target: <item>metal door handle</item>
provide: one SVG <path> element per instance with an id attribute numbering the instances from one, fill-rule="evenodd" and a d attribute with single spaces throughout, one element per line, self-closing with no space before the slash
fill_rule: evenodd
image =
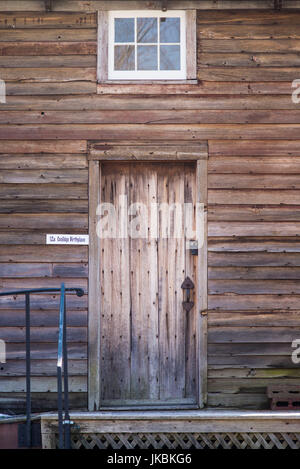
<path id="1" fill-rule="evenodd" d="M 182 284 L 181 287 L 183 290 L 184 293 L 186 290 L 186 299 L 182 302 L 183 308 L 186 312 L 188 312 L 193 308 L 194 304 L 194 302 L 192 301 L 190 301 L 190 293 L 191 289 L 194 289 L 194 284 L 190 278 L 188 277 L 186 277 L 186 278 Z"/>

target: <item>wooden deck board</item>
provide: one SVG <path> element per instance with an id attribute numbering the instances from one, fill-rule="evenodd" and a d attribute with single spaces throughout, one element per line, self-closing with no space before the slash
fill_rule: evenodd
<path id="1" fill-rule="evenodd" d="M 248 439 L 251 441 L 251 434 L 255 436 L 260 435 L 264 438 L 268 438 L 267 435 L 272 434 L 286 438 L 293 434 L 300 435 L 300 411 L 259 411 L 237 410 L 221 410 L 204 409 L 200 410 L 178 411 L 129 411 L 82 412 L 71 413 L 71 420 L 76 423 L 74 434 L 75 440 L 79 434 L 81 439 L 101 434 L 104 438 L 108 435 L 124 435 L 124 439 L 129 435 L 165 435 L 169 436 L 176 435 L 198 435 L 207 434 L 209 438 L 215 434 L 225 437 L 223 435 L 249 435 Z M 57 433 L 57 413 L 41 415 L 43 448 L 53 448 L 53 435 Z M 256 444 L 252 442 L 250 446 L 254 448 Z"/>

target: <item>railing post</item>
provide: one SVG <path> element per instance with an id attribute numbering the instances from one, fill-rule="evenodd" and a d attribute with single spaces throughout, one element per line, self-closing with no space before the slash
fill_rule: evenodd
<path id="1" fill-rule="evenodd" d="M 30 293 L 25 293 L 25 316 L 26 338 L 26 439 L 27 447 L 31 447 L 31 381 L 30 377 L 31 373 L 31 354 L 30 331 Z"/>
<path id="2" fill-rule="evenodd" d="M 59 436 L 59 449 L 64 449 L 64 433 L 63 410 L 62 382 L 62 369 L 63 357 L 62 350 L 63 352 L 64 334 L 64 310 L 65 292 L 65 288 L 63 282 L 61 285 L 60 307 L 59 318 L 59 324 L 58 347 L 58 351 L 57 374 L 58 396 L 58 414 Z"/>
<path id="3" fill-rule="evenodd" d="M 59 441 L 58 445 L 59 449 L 63 449 L 64 445 L 64 440 L 63 435 L 64 437 L 63 428 L 63 412 L 62 407 L 63 409 L 62 400 L 62 369 L 58 365 L 57 370 L 57 378 L 58 398 L 58 423 L 59 437 Z"/>
<path id="4" fill-rule="evenodd" d="M 70 426 L 69 403 L 68 379 L 68 365 L 67 342 L 67 334 L 66 311 L 66 297 L 64 294 L 64 311 L 63 334 L 63 355 L 64 377 L 64 408 L 65 414 L 64 419 L 65 419 L 64 423 L 65 437 L 65 449 L 70 449 Z"/>

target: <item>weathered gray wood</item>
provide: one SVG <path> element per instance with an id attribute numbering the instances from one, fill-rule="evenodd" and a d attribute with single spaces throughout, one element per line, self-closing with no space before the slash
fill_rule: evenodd
<path id="1" fill-rule="evenodd" d="M 266 343 L 275 342 L 279 343 L 288 342 L 291 344 L 295 337 L 299 335 L 300 328 L 290 327 L 277 327 L 272 330 L 267 327 L 251 327 L 253 328 L 241 327 L 232 328 L 228 327 L 210 327 L 208 335 L 208 339 L 210 343 L 225 343 L 229 341 L 233 343 L 252 343 L 261 342 Z M 290 367 L 296 366 L 290 359 Z M 282 368 L 281 366 L 277 366 L 277 368 Z"/>
<path id="2" fill-rule="evenodd" d="M 52 377 L 57 375 L 57 359 L 39 360 L 31 359 L 31 377 L 36 376 L 45 377 L 47 376 Z M 16 359 L 18 360 L 7 360 L 5 364 L 1 364 L 1 377 L 11 377 L 24 376 L 26 373 L 26 360 Z M 77 376 L 76 377 L 82 376 L 86 377 L 87 373 L 87 359 L 72 360 L 74 359 L 68 359 L 68 373 L 69 377 Z"/>
<path id="3" fill-rule="evenodd" d="M 82 433 L 88 433 L 125 432 L 132 433 L 134 428 L 134 433 L 165 432 L 163 433 L 178 432 L 184 433 L 192 431 L 208 433 L 218 432 L 222 431 L 227 432 L 233 431 L 250 432 L 282 431 L 299 432 L 299 414 L 296 412 L 272 412 L 267 410 L 261 411 L 231 410 L 206 410 L 202 411 L 196 410 L 177 411 L 165 411 L 163 419 L 160 411 L 150 411 L 146 413 L 141 411 L 109 411 L 90 414 L 82 412 L 73 412 L 70 417 L 78 422 Z M 57 415 L 53 414 L 43 415 L 41 420 L 46 423 L 44 429 L 45 433 L 52 433 L 51 425 L 57 420 Z"/>
<path id="4" fill-rule="evenodd" d="M 86 184 L 88 180 L 88 174 L 86 170 L 76 169 L 65 169 L 62 174 L 61 170 L 29 170 L 24 171 L 8 170 L 1 170 L 0 179 L 1 184 L 5 183 L 14 184 L 33 184 L 37 183 L 42 184 L 68 183 L 73 184 Z"/>
<path id="5" fill-rule="evenodd" d="M 31 380 L 31 387 L 32 393 L 57 393 L 57 377 L 50 377 L 34 376 Z M 9 398 L 9 393 L 24 393 L 26 388 L 26 382 L 25 377 L 1 377 L 0 390 L 1 393 L 5 393 Z M 87 393 L 87 381 L 86 376 L 81 376 L 79 377 L 70 377 L 69 382 L 69 392 L 72 393 Z"/>
<path id="6" fill-rule="evenodd" d="M 152 85 L 140 85 L 137 92 L 137 85 L 128 85 L 124 90 L 124 85 L 118 85 L 118 90 L 111 91 L 112 84 L 108 90 L 108 94 L 100 93 L 96 95 L 85 93 L 81 96 L 68 94 L 61 96 L 59 100 L 54 96 L 50 95 L 40 96 L 11 96 L 7 102 L 1 104 L 1 110 L 17 111 L 21 110 L 60 111 L 96 110 L 100 111 L 123 110 L 131 111 L 142 110 L 146 111 L 153 110 L 167 110 L 171 111 L 186 110 L 276 110 L 297 110 L 291 99 L 291 80 L 288 88 L 285 80 L 283 91 L 276 82 L 273 91 L 270 83 L 268 88 L 260 83 L 246 83 L 246 88 L 243 83 L 238 87 L 233 83 L 225 84 L 223 79 L 223 83 L 205 82 L 206 86 L 202 92 L 200 85 L 194 87 L 194 93 L 187 94 L 184 88 L 180 94 L 180 88 L 174 93 L 174 85 L 164 85 L 167 88 L 161 88 L 163 85 L 154 85 L 152 96 Z M 236 144 L 236 150 L 243 146 L 249 152 L 244 154 L 262 156 L 269 153 L 256 153 L 252 151 L 256 148 L 269 146 L 275 152 L 268 155 L 272 156 L 285 154 L 283 142 L 277 149 L 272 141 L 265 141 L 259 140 L 251 143 L 248 148 L 245 134 L 245 140 L 229 142 L 214 142 L 213 149 L 218 144 L 223 145 L 226 150 L 231 143 L 232 149 Z M 72 153 L 80 153 L 79 144 L 77 150 L 74 141 L 70 143 L 76 148 Z M 72 82 L 73 75 L 69 72 L 69 81 L 61 82 L 67 84 Z M 42 82 L 43 86 L 52 86 L 54 82 Z M 290 147 L 296 146 L 296 143 L 285 140 Z M 180 143 L 179 135 L 169 142 L 176 141 Z M 239 154 L 235 152 L 227 156 L 243 155 L 244 151 Z M 132 86 L 132 91 L 128 93 L 128 86 Z M 98 85 L 98 90 L 100 91 L 104 85 Z M 273 96 L 277 89 L 281 93 Z M 62 149 L 60 153 L 66 153 L 66 149 Z M 62 142 L 56 142 L 56 145 L 62 145 Z M 213 94 L 218 94 L 217 100 Z M 55 77 L 52 69 L 51 75 Z M 50 149 L 48 153 L 55 152 Z M 147 94 L 147 99 L 142 96 Z M 47 75 L 43 72 L 46 80 Z M 33 80 L 36 75 L 32 74 Z M 200 93 L 201 99 L 197 98 Z M 144 118 L 148 117 L 144 113 Z M 98 136 L 96 140 L 102 137 Z"/>
<path id="7" fill-rule="evenodd" d="M 187 321 L 182 311 L 182 297 L 181 284 L 186 276 L 185 269 L 194 277 L 194 268 L 192 259 L 186 260 L 190 254 L 186 250 L 184 236 L 178 239 L 172 237 L 163 239 L 163 219 L 160 214 L 158 246 L 155 239 L 107 239 L 102 240 L 100 264 L 102 268 L 102 309 L 104 317 L 101 330 L 102 377 L 102 405 L 108 405 L 112 400 L 118 405 L 139 402 L 141 406 L 145 399 L 157 399 L 158 405 L 168 405 L 169 399 L 181 399 L 184 406 L 187 399 L 192 399 L 195 405 L 195 389 L 196 385 L 195 360 L 196 351 L 193 339 L 195 335 L 196 319 L 189 323 L 189 332 L 186 327 Z M 152 163 L 134 165 L 130 163 L 114 164 L 116 163 L 102 163 L 102 201 L 113 202 L 118 210 L 118 196 L 128 194 L 128 203 L 143 202 L 150 208 L 150 203 L 156 200 L 160 203 L 180 203 L 191 201 L 195 203 L 195 171 L 194 164 L 174 164 L 167 167 L 162 164 Z M 121 346 L 123 352 L 122 356 L 116 355 Z M 131 368 L 127 365 L 130 358 Z M 190 340 L 190 347 L 185 347 Z M 128 376 L 128 368 L 132 372 Z"/>
<path id="8" fill-rule="evenodd" d="M 74 42 L 79 41 L 96 41 L 96 29 L 91 28 L 81 29 L 66 29 L 68 28 L 62 29 L 59 28 L 55 29 L 51 28 L 51 29 L 44 28 L 46 29 L 12 29 L 6 30 L 0 29 L 0 42 L 7 42 L 11 41 L 16 42 L 18 41 L 23 42 L 34 42 L 35 40 L 38 42 L 46 41 L 61 42 L 70 41 Z"/>
<path id="9" fill-rule="evenodd" d="M 8 56 L 0 57 L 0 64 L 1 68 L 40 68 L 65 67 L 74 68 L 82 66 L 83 67 L 94 67 L 96 64 L 96 57 L 91 55 L 79 56 L 73 55 L 68 56 L 12 56 L 13 57 Z"/>
<path id="10" fill-rule="evenodd" d="M 84 140 L 79 140 L 75 140 L 59 141 L 55 141 L 51 140 L 45 141 L 24 140 L 21 142 L 14 140 L 6 140 L 1 142 L 1 152 L 6 154 L 9 153 L 13 154 L 17 153 L 20 154 L 20 152 L 24 154 L 43 153 L 71 153 L 69 154 L 77 153 L 86 153 L 87 146 L 87 142 Z"/>
<path id="11" fill-rule="evenodd" d="M 89 410 L 92 411 L 99 409 L 100 399 L 100 335 L 101 305 L 101 296 L 99 291 L 100 283 L 100 268 L 99 264 L 100 254 L 100 241 L 97 235 L 96 229 L 97 219 L 96 213 L 98 205 L 101 201 L 101 168 L 98 161 L 89 162 L 89 301 L 88 345 L 89 366 L 88 381 L 88 390 L 89 388 L 88 402 Z"/>
<path id="12" fill-rule="evenodd" d="M 209 241 L 209 252 L 251 252 L 282 253 L 282 252 L 286 253 L 290 252 L 299 253 L 300 249 L 298 237 L 256 237 L 226 238 L 219 237 L 221 238 L 211 238 Z"/>
<path id="13" fill-rule="evenodd" d="M 263 311 L 258 313 L 256 312 L 251 313 L 251 312 L 244 311 L 236 313 L 227 312 L 209 313 L 208 322 L 210 326 L 230 326 L 228 327 L 245 326 L 251 327 L 260 326 L 264 327 L 266 326 L 273 327 L 286 326 L 288 327 L 293 326 L 297 327 L 299 324 L 299 312 L 296 311 L 290 312 L 283 310 L 279 312 L 273 312 Z M 291 346 L 287 346 L 288 351 L 287 355 L 291 356 Z M 279 346 L 276 354 L 281 355 Z M 257 350 L 255 354 L 260 355 L 259 350 Z M 242 355 L 247 355 L 246 350 L 245 351 Z M 271 360 L 268 366 L 272 365 Z M 229 348 L 232 347 L 230 343 Z"/>
<path id="14" fill-rule="evenodd" d="M 18 170 L 28 169 L 32 170 L 47 169 L 53 170 L 58 168 L 58 167 L 66 169 L 87 169 L 86 155 L 72 155 L 64 154 L 56 155 L 51 154 L 27 155 L 1 154 L 0 167 L 1 169 L 12 170 L 20 169 Z"/>
<path id="15" fill-rule="evenodd" d="M 209 253 L 209 265 L 216 267 L 228 267 L 232 266 L 249 267 L 253 267 L 257 266 L 267 268 L 271 271 L 271 268 L 278 267 L 284 267 L 293 271 L 293 267 L 299 267 L 300 263 L 300 256 L 298 252 L 264 252 L 251 252 L 251 248 L 248 252 L 236 252 L 232 253 L 228 252 L 221 252 Z M 275 268 L 273 278 L 279 278 Z M 296 274 L 297 270 L 298 269 L 294 269 Z"/>
<path id="16" fill-rule="evenodd" d="M 3 56 L 24 56 L 47 55 L 51 56 L 56 55 L 69 55 L 73 54 L 86 55 L 96 55 L 97 50 L 96 41 L 92 42 L 56 42 L 46 41 L 38 42 L 33 40 L 33 42 L 0 42 L 0 51 Z M 63 87 L 67 88 L 66 83 Z M 57 83 L 58 86 L 62 84 Z M 83 85 L 81 82 L 81 88 Z"/>
<path id="17" fill-rule="evenodd" d="M 136 144 L 119 146 L 121 145 L 113 145 L 109 143 L 106 144 L 102 142 L 93 142 L 89 147 L 89 159 L 96 159 L 106 161 L 123 161 L 130 160 L 134 161 L 138 160 L 145 161 L 161 161 L 192 160 L 205 159 L 208 157 L 207 150 L 207 143 L 205 142 L 193 143 L 188 146 L 184 145 L 158 145 L 154 143 L 150 145 Z"/>
<path id="18" fill-rule="evenodd" d="M 55 28 L 59 27 L 78 28 L 95 28 L 97 23 L 96 18 L 96 14 L 92 13 L 83 14 L 81 13 L 65 13 L 63 12 L 57 13 L 50 11 L 44 12 L 42 8 L 40 12 L 21 11 L 17 12 L 11 11 L 0 13 L 0 29 L 25 29 L 29 28 L 46 29 L 53 27 Z M 25 2 L 18 2 L 21 7 L 21 3 L 27 3 Z M 39 2 L 31 2 L 32 4 L 34 3 L 39 4 Z M 13 8 L 13 2 L 9 2 L 11 3 Z M 30 2 L 27 2 L 28 7 Z"/>
<path id="19" fill-rule="evenodd" d="M 0 229 L 12 229 L 35 230 L 33 229 L 50 230 L 56 233 L 56 230 L 71 230 L 76 233 L 79 232 L 85 232 L 87 229 L 87 216 L 84 214 L 79 214 L 75 221 L 73 214 L 54 214 L 50 218 L 48 214 L 31 214 L 30 216 L 27 214 L 14 214 L 9 217 L 6 215 L 0 215 Z"/>
<path id="20" fill-rule="evenodd" d="M 35 327 L 31 327 L 31 337 L 32 343 L 35 342 L 40 343 L 45 342 L 47 343 L 52 342 L 57 343 L 58 335 L 58 327 L 49 327 L 45 328 Z M 25 337 L 24 327 L 7 327 L 2 329 L 1 335 L 2 339 L 9 343 L 24 343 Z M 87 343 L 87 332 L 86 327 L 68 327 L 68 342 Z M 57 298 L 56 304 L 51 304 L 51 310 L 57 309 L 57 304 L 59 304 L 59 299 Z M 16 308 L 13 304 L 10 308 Z M 22 306 L 24 308 L 24 300 Z M 21 306 L 17 309 L 21 309 Z M 80 308 L 83 309 L 84 307 Z"/>
<path id="21" fill-rule="evenodd" d="M 131 309 L 131 316 L 128 324 L 124 322 L 123 328 L 130 326 L 132 336 L 128 338 L 132 345 L 130 363 L 130 396 L 133 404 L 135 399 L 147 400 L 155 402 L 160 398 L 164 400 L 164 390 L 162 386 L 159 365 L 160 361 L 159 312 L 159 299 L 157 295 L 159 287 L 159 279 L 158 268 L 159 258 L 156 239 L 124 239 L 120 247 L 126 258 L 125 263 L 122 257 L 120 265 L 122 280 L 122 312 L 125 318 Z M 129 165 L 129 187 L 133 188 L 127 192 L 131 203 L 143 203 L 149 212 L 151 204 L 157 202 L 158 196 L 158 181 L 157 168 L 146 166 L 141 174 L 140 168 L 135 165 Z M 127 278 L 130 277 L 130 289 L 125 288 Z M 170 391 L 169 398 L 173 397 Z M 182 385 L 178 381 L 178 386 Z"/>
<path id="22" fill-rule="evenodd" d="M 50 245 L 46 246 L 34 247 L 14 246 L 0 245 L 0 262 L 51 262 L 49 263 L 64 262 L 68 263 L 75 262 L 87 262 L 87 258 L 88 250 L 87 246 L 56 246 Z"/>
<path id="23" fill-rule="evenodd" d="M 75 213 L 88 213 L 88 204 L 86 200 L 71 199 L 63 200 L 59 199 L 55 200 L 47 199 L 36 199 L 34 204 L 32 203 L 32 199 L 27 199 L 23 200 L 13 199 L 10 200 L 6 199 L 4 203 L 0 204 L 0 213 L 26 213 L 30 214 L 35 213 Z M 11 236 L 7 236 L 7 241 L 9 244 L 13 244 L 13 238 L 17 236 L 17 233 L 11 234 Z M 22 244 L 22 238 L 20 237 L 17 244 Z M 25 232 L 24 234 L 24 245 L 26 243 Z M 43 239 L 44 244 L 44 236 L 40 235 Z M 4 235 L 3 231 L 0 236 Z"/>
<path id="24" fill-rule="evenodd" d="M 53 360 L 57 359 L 57 342 L 51 343 L 31 343 L 31 356 L 33 360 Z M 7 360 L 25 360 L 26 354 L 23 343 L 9 343 L 6 348 Z M 68 358 L 80 360 L 80 359 L 87 360 L 87 344 L 83 343 L 69 343 L 68 346 Z M 38 314 L 34 314 L 33 319 L 37 320 L 39 312 Z M 19 315 L 23 314 L 22 315 L 24 320 L 24 313 L 20 312 Z M 69 322 L 69 316 L 68 319 Z"/>
<path id="25" fill-rule="evenodd" d="M 98 30 L 97 34 L 98 40 L 98 46 L 97 69 L 97 81 L 100 82 L 108 80 L 108 11 L 98 11 Z"/>
<path id="26" fill-rule="evenodd" d="M 275 127 L 271 124 L 262 124 L 257 127 L 252 124 L 224 124 L 220 125 L 212 124 L 183 124 L 179 126 L 167 124 L 161 125 L 133 124 L 129 125 L 115 124 L 91 124 L 47 125 L 25 125 L 19 126 L 13 125 L 4 125 L 0 124 L 0 139 L 4 140 L 8 138 L 12 139 L 21 140 L 30 138 L 39 140 L 48 139 L 66 139 L 79 138 L 89 140 L 96 140 L 101 135 L 104 140 L 113 139 L 117 141 L 124 140 L 133 140 L 138 133 L 140 140 L 156 141 L 174 140 L 179 139 L 183 141 L 211 139 L 209 140 L 217 140 L 221 138 L 231 140 L 238 140 L 244 138 L 256 140 L 258 138 L 267 140 L 271 139 L 285 140 L 286 138 L 297 141 L 299 136 L 300 124 L 279 124 Z"/>
<path id="27" fill-rule="evenodd" d="M 195 10 L 188 10 L 186 13 L 186 76 L 187 80 L 196 79 L 197 77 L 197 33 L 196 29 L 197 29 L 196 21 L 197 11 Z"/>
<path id="28" fill-rule="evenodd" d="M 198 327 L 197 332 L 198 338 L 197 342 L 198 356 L 199 382 L 199 403 L 200 407 L 204 407 L 207 402 L 207 161 L 198 161 L 197 166 L 196 179 L 197 203 L 203 205 L 203 219 L 201 216 L 202 212 L 198 213 L 196 224 L 198 233 L 198 255 L 197 259 L 198 275 L 198 294 L 197 301 Z"/>
<path id="29" fill-rule="evenodd" d="M 49 200 L 47 199 L 56 200 L 62 199 L 71 200 L 88 200 L 88 192 L 86 184 L 75 184 L 71 186 L 68 184 L 29 184 L 9 184 L 5 183 L 0 185 L 0 198 L 7 200 L 31 200 L 42 199 Z"/>
<path id="30" fill-rule="evenodd" d="M 172 4 L 167 8 L 174 9 L 193 9 L 198 8 L 202 10 L 213 9 L 255 9 L 264 9 L 273 8 L 274 6 L 273 0 L 243 0 L 242 2 L 237 0 L 218 0 L 218 2 L 211 0 L 205 0 L 200 3 L 196 0 L 192 0 L 188 1 L 184 0 L 177 0 L 172 2 Z M 56 0 L 54 7 L 54 11 L 92 11 L 113 9 L 120 10 L 124 9 L 124 4 L 122 0 L 113 0 L 109 2 L 106 0 L 96 0 L 90 1 L 87 5 L 84 1 L 74 0 L 66 2 L 65 0 Z M 131 0 L 127 2 L 126 9 L 131 9 L 135 10 L 144 9 L 156 9 L 161 10 L 161 2 L 158 0 L 150 3 L 146 0 L 142 1 Z M 298 3 L 292 0 L 287 3 L 287 8 L 293 6 L 292 8 L 298 8 Z M 14 1 L 18 10 L 20 1 Z"/>

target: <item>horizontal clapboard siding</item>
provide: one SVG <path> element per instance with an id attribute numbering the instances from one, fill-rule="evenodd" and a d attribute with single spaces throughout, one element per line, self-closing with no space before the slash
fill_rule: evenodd
<path id="1" fill-rule="evenodd" d="M 73 137 L 67 140 L 33 140 L 31 135 L 17 142 L 17 135 L 7 135 L 0 147 L 0 244 L 0 291 L 28 288 L 42 288 L 57 287 L 63 282 L 69 287 L 82 287 L 86 295 L 80 299 L 72 294 L 67 297 L 68 319 L 69 363 L 71 404 L 75 408 L 87 406 L 87 307 L 88 247 L 56 246 L 45 245 L 46 233 L 88 233 L 88 166 L 86 158 L 87 140 Z M 76 13 L 19 12 L 0 13 L 0 56 L 1 78 L 6 81 L 7 105 L 14 96 L 27 97 L 33 102 L 53 96 L 54 112 L 56 103 L 68 96 L 79 95 L 81 99 L 96 92 L 96 15 Z M 32 295 L 31 302 L 31 336 L 33 409 L 38 411 L 56 409 L 56 369 L 59 295 Z M 10 408 L 23 412 L 25 383 L 24 297 L 8 297 L 2 299 L 0 305 L 0 322 L 1 338 L 6 341 L 7 362 L 1 366 L 0 404 L 3 409 Z M 47 105 L 37 112 L 42 120 Z M 11 115 L 5 122 L 10 128 L 14 120 Z M 24 116 L 24 123 L 28 124 L 29 114 L 21 112 Z M 20 102 L 14 110 L 20 115 Z"/>
<path id="2" fill-rule="evenodd" d="M 300 155 L 300 148 L 290 144 L 285 147 L 274 145 L 274 154 L 270 145 L 258 141 L 246 150 L 245 142 L 230 141 L 224 146 L 220 143 L 211 143 L 208 184 L 209 192 L 209 272 L 208 358 L 209 376 L 209 401 L 213 406 L 218 400 L 225 406 L 237 405 L 249 407 L 267 407 L 265 389 L 271 382 L 287 381 L 296 384 L 299 379 L 299 368 L 291 361 L 292 341 L 300 337 L 300 291 L 298 287 L 299 269 L 299 242 L 297 237 L 300 233 L 299 217 L 300 213 L 299 187 L 296 181 L 298 176 L 297 160 Z M 291 157 L 288 148 L 293 148 Z"/>
<path id="3" fill-rule="evenodd" d="M 209 222 L 208 285 L 209 292 L 208 337 L 208 401 L 210 405 L 264 408 L 268 406 L 266 387 L 272 383 L 287 382 L 297 384 L 299 380 L 299 370 L 291 360 L 291 342 L 300 336 L 300 291 L 298 287 L 300 193 L 298 184 L 300 147 L 299 140 L 289 135 L 280 142 L 280 124 L 274 116 L 280 116 L 292 125 L 293 113 L 299 109 L 291 100 L 291 81 L 298 78 L 299 27 L 300 18 L 298 13 L 279 12 L 279 18 L 270 11 L 251 11 L 243 12 L 208 11 L 198 15 L 198 76 L 201 80 L 218 83 L 226 96 L 215 97 L 213 110 L 208 108 L 208 123 L 211 118 L 221 125 L 213 111 L 218 109 L 224 114 L 224 124 L 235 123 L 235 110 L 240 109 L 240 123 L 253 125 L 253 138 L 247 135 L 250 127 L 243 125 L 243 136 L 230 138 L 229 126 L 225 126 L 222 139 L 209 138 L 208 217 Z M 272 113 L 272 135 L 260 134 L 267 128 L 261 125 Z M 250 96 L 245 96 L 235 82 L 247 81 Z M 286 94 L 280 93 L 277 84 L 289 80 Z M 227 82 L 231 82 L 236 92 L 228 93 Z M 211 98 L 203 95 L 205 106 Z M 266 93 L 266 82 L 273 83 Z M 254 85 L 261 87 L 251 92 Z M 225 116 L 232 111 L 232 117 Z"/>
<path id="4" fill-rule="evenodd" d="M 86 157 L 89 140 L 109 139 L 170 140 L 209 140 L 208 212 L 209 246 L 208 378 L 209 406 L 267 408 L 266 386 L 273 382 L 298 383 L 300 370 L 290 362 L 291 340 L 300 336 L 300 292 L 298 284 L 300 276 L 300 190 L 298 181 L 300 172 L 300 107 L 291 101 L 291 81 L 299 78 L 300 12 L 284 10 L 274 13 L 272 1 L 218 1 L 218 11 L 213 1 L 187 2 L 187 8 L 194 8 L 197 2 L 198 85 L 113 85 L 96 83 L 97 20 L 95 11 L 104 7 L 103 1 L 54 1 L 52 12 L 45 12 L 45 1 L 21 1 L 0 2 L 0 56 L 1 78 L 6 80 L 7 102 L 1 104 L 0 123 L 0 290 L 57 286 L 62 280 L 69 286 L 80 286 L 87 291 L 88 247 L 45 246 L 45 234 L 57 232 L 88 233 L 88 166 Z M 33 402 L 36 410 L 55 408 L 55 370 L 58 296 L 54 295 L 34 296 L 32 316 Z M 8 362 L 1 365 L 0 407 L 23 410 L 25 402 L 24 321 L 21 299 L 9 298 L 1 303 L 0 332 L 7 341 Z M 87 298 L 69 297 L 69 336 L 71 407 L 85 407 L 87 398 Z M 283 7 L 300 8 L 300 3 L 285 1 Z M 141 8 L 142 2 L 128 1 L 130 8 Z M 122 9 L 122 2 L 111 1 L 111 8 Z"/>

